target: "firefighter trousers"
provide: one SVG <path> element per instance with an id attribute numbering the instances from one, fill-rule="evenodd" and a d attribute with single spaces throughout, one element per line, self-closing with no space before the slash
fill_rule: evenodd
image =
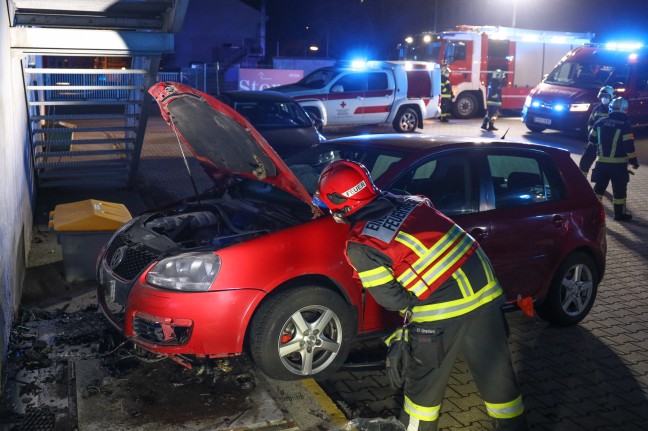
<path id="1" fill-rule="evenodd" d="M 436 327 L 424 327 L 410 326 L 409 334 L 412 348 L 412 357 L 404 387 L 405 397 L 400 419 L 408 431 L 436 431 L 438 426 L 438 419 L 445 390 L 457 357 L 461 353 L 465 359 L 489 414 L 494 430 L 526 430 L 526 417 L 521 397 L 510 358 L 507 323 L 503 314 L 499 308 L 492 308 L 484 312 L 476 312 L 475 316 L 449 324 L 443 324 Z"/>
<path id="2" fill-rule="evenodd" d="M 597 162 L 592 173 L 592 182 L 594 182 L 594 192 L 601 200 L 610 182 L 612 183 L 613 203 L 623 205 L 626 203 L 627 195 L 627 185 L 629 181 L 629 176 L 627 163 L 607 163 Z"/>

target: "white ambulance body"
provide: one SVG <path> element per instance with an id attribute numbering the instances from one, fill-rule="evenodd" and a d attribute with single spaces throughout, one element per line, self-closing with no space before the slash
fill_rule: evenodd
<path id="1" fill-rule="evenodd" d="M 296 83 L 272 88 L 271 90 L 285 93 L 297 100 L 312 117 L 321 119 L 323 126 L 374 124 L 389 123 L 399 132 L 411 132 L 418 128 L 422 128 L 424 119 L 437 117 L 439 113 L 440 91 L 440 69 L 438 64 L 428 62 L 394 61 L 371 61 L 358 66 L 349 65 L 331 66 L 317 69 Z"/>

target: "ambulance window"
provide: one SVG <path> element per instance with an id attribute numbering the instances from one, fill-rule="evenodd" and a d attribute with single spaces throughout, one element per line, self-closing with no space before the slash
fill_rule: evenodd
<path id="1" fill-rule="evenodd" d="M 388 88 L 388 80 L 386 72 L 373 72 L 368 74 L 368 91 L 377 90 L 384 90 Z"/>
<path id="2" fill-rule="evenodd" d="M 350 73 L 343 76 L 333 84 L 331 88 L 339 86 L 343 87 L 342 88 L 341 92 L 356 92 L 365 91 L 367 79 L 367 73 Z"/>

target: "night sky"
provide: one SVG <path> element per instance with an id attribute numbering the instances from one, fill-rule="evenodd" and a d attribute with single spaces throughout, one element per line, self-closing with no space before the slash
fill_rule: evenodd
<path id="1" fill-rule="evenodd" d="M 316 44 L 320 46 L 319 57 L 345 58 L 356 57 L 388 59 L 395 55 L 395 46 L 407 35 L 430 30 L 447 30 L 458 24 L 512 26 L 514 17 L 514 2 L 517 2 L 514 27 L 541 30 L 594 33 L 598 42 L 621 39 L 644 42 L 648 46 L 648 0 L 642 0 L 522 0 L 288 0 L 267 0 L 267 53 L 271 56 L 302 56 L 305 44 Z"/>

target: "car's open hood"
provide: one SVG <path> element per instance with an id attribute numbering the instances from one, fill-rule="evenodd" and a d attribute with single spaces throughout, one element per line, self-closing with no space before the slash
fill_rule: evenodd
<path id="1" fill-rule="evenodd" d="M 274 150 L 244 117 L 228 106 L 209 95 L 184 84 L 172 82 L 160 82 L 150 88 L 149 92 L 158 103 L 162 116 L 207 172 L 216 181 L 221 181 L 232 175 L 247 177 L 269 183 L 283 190 L 310 205 L 314 216 L 321 214 L 320 210 L 313 205 L 311 196 Z"/>

